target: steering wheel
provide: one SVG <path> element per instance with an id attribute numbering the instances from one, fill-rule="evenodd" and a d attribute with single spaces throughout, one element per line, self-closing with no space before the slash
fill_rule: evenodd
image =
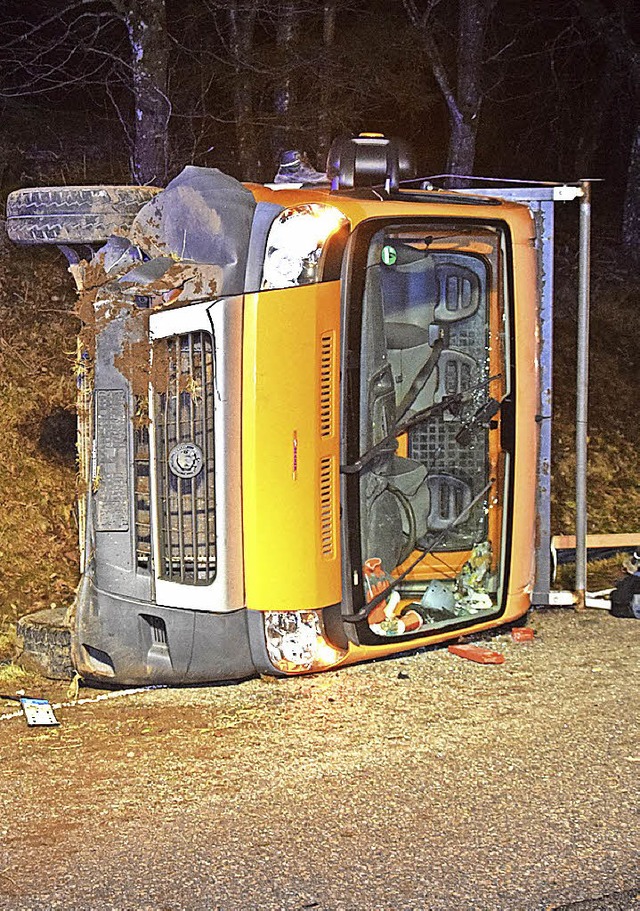
<path id="1" fill-rule="evenodd" d="M 405 535 L 406 541 L 398 559 L 398 565 L 404 562 L 411 554 L 415 550 L 417 538 L 417 527 L 415 515 L 410 501 L 402 491 L 392 485 L 388 485 L 387 490 L 395 497 L 403 512 L 407 520 L 408 526 L 408 531 Z"/>

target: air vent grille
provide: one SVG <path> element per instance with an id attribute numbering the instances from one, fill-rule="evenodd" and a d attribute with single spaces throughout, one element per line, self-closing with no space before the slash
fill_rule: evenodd
<path id="1" fill-rule="evenodd" d="M 335 336 L 333 332 L 322 334 L 321 341 L 320 376 L 320 434 L 324 437 L 334 435 L 334 418 L 333 385 L 335 350 Z"/>
<path id="2" fill-rule="evenodd" d="M 151 632 L 151 636 L 152 644 L 157 645 L 168 645 L 168 640 L 167 631 L 165 622 L 163 618 L 152 615 L 142 614 L 141 617 L 147 624 Z"/>
<path id="3" fill-rule="evenodd" d="M 324 559 L 332 559 L 335 555 L 335 530 L 333 497 L 334 491 L 334 460 L 332 456 L 321 458 L 320 473 L 320 521 L 321 551 Z"/>

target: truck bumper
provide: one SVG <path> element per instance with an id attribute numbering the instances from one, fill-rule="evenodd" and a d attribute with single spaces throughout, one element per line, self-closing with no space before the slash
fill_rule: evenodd
<path id="1" fill-rule="evenodd" d="M 72 653 L 74 665 L 81 676 L 95 682 L 122 685 L 173 685 L 245 679 L 267 669 L 268 662 L 259 615 L 244 609 L 226 613 L 217 613 L 169 607 L 123 598 L 98 590 L 88 574 L 83 580 L 77 596 L 75 625 L 72 636 Z"/>

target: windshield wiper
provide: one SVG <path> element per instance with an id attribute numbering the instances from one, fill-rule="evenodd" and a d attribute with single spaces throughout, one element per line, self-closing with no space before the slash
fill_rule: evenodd
<path id="1" fill-rule="evenodd" d="M 349 623 L 357 623 L 366 619 L 377 606 L 386 600 L 392 591 L 411 573 L 413 569 L 437 548 L 446 538 L 449 533 L 466 518 L 471 510 L 483 499 L 495 482 L 496 478 L 491 478 L 485 486 L 467 506 L 427 545 L 420 548 L 421 554 L 410 564 L 408 568 L 390 582 L 387 587 L 378 593 L 357 612 L 353 614 L 342 615 L 342 620 Z"/>
<path id="2" fill-rule="evenodd" d="M 467 390 L 451 395 L 443 397 L 442 401 L 431 405 L 416 412 L 410 417 L 394 426 L 393 430 L 363 454 L 353 464 L 340 466 L 340 472 L 344 474 L 358 474 L 376 457 L 383 451 L 396 451 L 398 443 L 396 438 L 406 432 L 415 425 L 419 424 L 432 417 L 442 416 L 446 411 L 450 411 L 452 415 L 458 416 L 465 401 L 475 392 L 494 381 L 501 378 L 501 374 L 497 374 Z M 484 422 L 491 418 L 480 418 L 480 414 L 486 410 L 491 403 L 495 403 L 497 407 L 489 417 L 494 417 L 502 403 L 490 397 L 478 410 L 468 425 L 464 425 L 459 432 L 459 437 L 468 429 L 470 441 L 473 428 L 484 426 Z M 456 440 L 462 445 L 468 445 L 461 440 Z"/>
<path id="3" fill-rule="evenodd" d="M 456 435 L 455 440 L 461 446 L 467 446 L 472 442 L 475 431 L 481 429 L 491 426 L 491 421 L 501 409 L 504 400 L 498 400 L 490 396 L 486 401 L 482 403 L 470 420 L 462 426 Z"/>

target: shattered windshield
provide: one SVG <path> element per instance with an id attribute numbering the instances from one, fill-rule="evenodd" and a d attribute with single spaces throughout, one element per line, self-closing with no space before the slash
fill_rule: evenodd
<path id="1" fill-rule="evenodd" d="M 501 599 L 503 556 L 503 515 L 507 483 L 508 455 L 500 446 L 503 405 L 509 394 L 509 363 L 507 315 L 505 305 L 505 241 L 500 231 L 492 227 L 430 227 L 386 226 L 369 241 L 362 305 L 360 349 L 359 429 L 360 459 L 344 469 L 357 474 L 360 523 L 361 577 L 367 602 L 374 604 L 367 617 L 370 630 L 377 636 L 407 635 L 470 621 L 497 613 Z M 390 583 L 394 591 L 379 597 Z"/>

